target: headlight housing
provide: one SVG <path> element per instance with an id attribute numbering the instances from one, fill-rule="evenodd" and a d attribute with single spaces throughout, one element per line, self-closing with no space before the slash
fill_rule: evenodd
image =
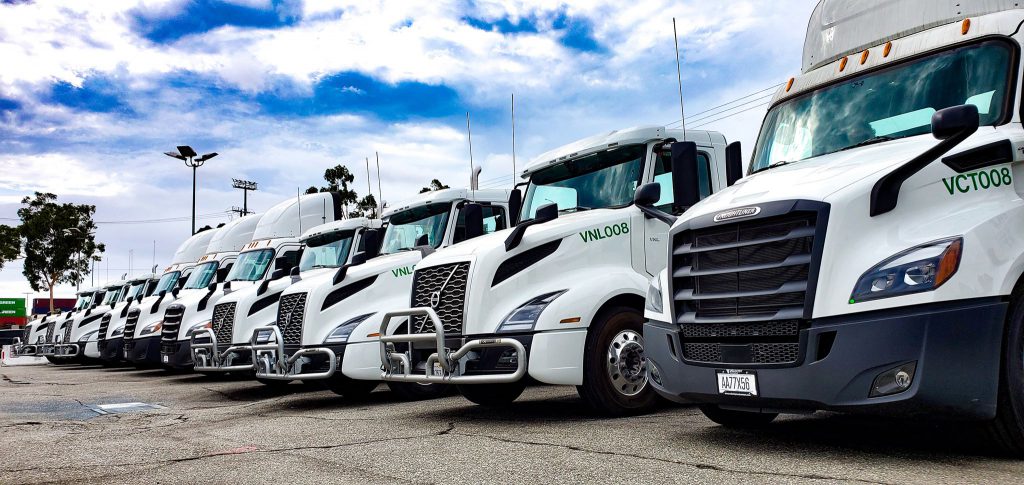
<path id="1" fill-rule="evenodd" d="M 887 259 L 865 272 L 858 281 L 850 297 L 850 304 L 870 300 L 897 296 L 934 290 L 949 280 L 958 269 L 962 253 L 963 241 L 962 237 L 953 237 L 923 244 L 901 252 Z"/>
<path id="2" fill-rule="evenodd" d="M 158 332 L 162 329 L 162 325 L 163 321 L 162 320 L 155 323 L 149 325 L 143 328 L 139 334 L 140 335 L 145 335 Z"/>
<path id="3" fill-rule="evenodd" d="M 212 329 L 212 321 L 205 321 L 190 327 L 186 335 L 187 338 L 191 338 L 194 334 L 200 330 L 205 329 Z"/>
<path id="4" fill-rule="evenodd" d="M 325 344 L 345 343 L 358 325 L 374 314 L 375 313 L 370 313 L 361 315 L 344 322 L 333 330 L 324 341 Z"/>
<path id="5" fill-rule="evenodd" d="M 661 287 L 661 277 L 660 273 L 651 280 L 648 290 L 645 302 L 645 309 L 655 313 L 663 313 L 664 309 L 663 300 L 663 293 Z"/>
<path id="6" fill-rule="evenodd" d="M 124 332 L 124 327 L 121 327 L 117 328 L 112 331 L 111 332 L 109 336 L 112 338 L 115 337 L 122 336 Z"/>
<path id="7" fill-rule="evenodd" d="M 98 334 L 98 330 L 93 330 L 83 335 L 80 340 L 83 341 L 87 342 L 95 340 L 95 338 Z"/>
<path id="8" fill-rule="evenodd" d="M 532 330 L 544 309 L 552 302 L 569 290 L 561 290 L 540 295 L 528 301 L 514 310 L 504 318 L 498 327 L 497 332 L 513 332 L 528 331 Z"/>

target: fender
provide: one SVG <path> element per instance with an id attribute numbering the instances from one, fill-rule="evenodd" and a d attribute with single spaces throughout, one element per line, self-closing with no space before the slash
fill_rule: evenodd
<path id="1" fill-rule="evenodd" d="M 624 268 L 618 271 L 607 272 L 593 278 L 575 277 L 568 291 L 552 302 L 543 312 L 534 328 L 536 332 L 582 328 L 588 328 L 596 315 L 606 303 L 619 295 L 633 295 L 644 298 L 649 283 L 647 279 L 633 271 Z M 579 323 L 561 323 L 562 319 L 580 317 Z M 524 300 L 531 298 L 537 295 L 528 295 Z"/>

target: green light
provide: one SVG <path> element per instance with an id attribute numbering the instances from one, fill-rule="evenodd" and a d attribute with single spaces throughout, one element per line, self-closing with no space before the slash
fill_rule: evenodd
<path id="1" fill-rule="evenodd" d="M 856 302 L 855 300 L 851 298 L 849 301 L 849 304 L 855 304 Z"/>

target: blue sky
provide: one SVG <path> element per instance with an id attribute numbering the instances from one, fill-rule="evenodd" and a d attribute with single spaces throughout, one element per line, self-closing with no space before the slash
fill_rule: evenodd
<path id="1" fill-rule="evenodd" d="M 135 250 L 135 267 L 149 266 L 154 238 L 157 242 L 156 262 L 165 262 L 189 229 L 189 223 L 112 224 L 118 221 L 188 216 L 191 181 L 189 170 L 161 153 L 181 144 L 222 154 L 200 170 L 198 212 L 212 223 L 228 220 L 224 210 L 241 203 L 241 194 L 229 188 L 232 176 L 260 182 L 249 203 L 259 211 L 304 187 L 319 183 L 324 168 L 343 162 L 359 177 L 357 190 L 365 188 L 365 158 L 380 152 L 384 199 L 395 202 L 412 195 L 435 176 L 454 187 L 467 184 L 469 163 L 465 132 L 465 112 L 472 113 L 475 163 L 482 166 L 485 185 L 511 186 L 510 95 L 516 93 L 517 157 L 522 162 L 542 152 L 598 132 L 644 124 L 668 124 L 679 120 L 671 17 L 679 18 L 687 112 L 692 114 L 781 82 L 798 71 L 802 38 L 813 0 L 741 1 L 639 0 L 634 2 L 517 0 L 511 1 L 144 0 L 92 2 L 0 2 L 0 164 L 6 176 L 0 182 L 0 223 L 14 215 L 21 197 L 35 190 L 54 191 L 65 200 L 97 204 L 101 239 L 107 244 L 111 278 L 124 272 L 129 250 Z M 703 126 L 751 146 L 764 110 L 753 103 L 753 110 Z M 0 272 L 0 294 L 24 291 L 17 261 Z M 105 262 L 99 265 L 99 280 L 106 280 Z"/>

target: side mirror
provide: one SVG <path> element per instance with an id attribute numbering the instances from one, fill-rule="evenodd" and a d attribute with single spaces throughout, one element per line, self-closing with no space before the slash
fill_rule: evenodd
<path id="1" fill-rule="evenodd" d="M 429 246 L 429 239 L 427 234 L 422 234 L 424 235 L 419 236 L 416 241 L 416 246 Z"/>
<path id="2" fill-rule="evenodd" d="M 678 214 L 695 205 L 700 199 L 699 172 L 696 142 L 676 142 L 671 144 L 671 158 L 674 200 L 672 212 Z"/>
<path id="3" fill-rule="evenodd" d="M 216 282 L 212 282 L 207 286 L 207 290 L 210 292 L 214 292 L 216 290 L 218 283 Z"/>
<path id="4" fill-rule="evenodd" d="M 725 156 L 726 174 L 727 186 L 731 186 L 743 176 L 742 159 L 742 149 L 739 141 L 729 144 L 726 148 Z"/>
<path id="5" fill-rule="evenodd" d="M 509 220 L 510 226 L 514 226 L 518 224 L 521 210 L 522 210 L 522 193 L 520 189 L 516 188 L 511 191 L 508 202 Z"/>
<path id="6" fill-rule="evenodd" d="M 464 216 L 465 229 L 464 240 L 468 240 L 480 236 L 484 234 L 484 222 L 482 206 L 479 204 L 471 203 L 465 205 L 462 209 Z"/>
<path id="7" fill-rule="evenodd" d="M 284 277 L 289 274 L 289 269 L 280 268 L 273 271 L 270 276 L 270 280 L 276 280 Z"/>
<path id="8" fill-rule="evenodd" d="M 675 217 L 656 208 L 655 205 L 661 198 L 661 184 L 656 182 L 652 182 L 640 186 L 635 193 L 634 198 L 634 204 L 648 217 L 660 220 L 671 226 L 676 221 Z"/>
<path id="9" fill-rule="evenodd" d="M 550 203 L 539 207 L 534 218 L 537 223 L 542 223 L 557 219 L 559 214 L 558 206 L 554 203 Z"/>
<path id="10" fill-rule="evenodd" d="M 167 290 L 161 290 L 158 294 L 159 297 L 162 298 L 167 294 Z"/>
<path id="11" fill-rule="evenodd" d="M 290 276 L 294 278 L 299 276 L 300 272 L 300 267 L 296 266 L 291 269 L 290 273 Z"/>
<path id="12" fill-rule="evenodd" d="M 964 132 L 968 132 L 967 136 L 974 133 L 978 128 L 980 123 L 980 118 L 977 106 L 968 104 L 948 108 L 940 110 L 933 114 L 931 121 L 931 128 L 933 136 L 937 139 L 942 140 L 946 140 Z"/>
<path id="13" fill-rule="evenodd" d="M 274 265 L 275 273 L 277 269 L 278 270 L 285 270 L 287 275 L 287 271 L 290 271 L 291 267 L 290 263 L 288 259 L 283 257 L 279 257 L 275 259 Z"/>
<path id="14" fill-rule="evenodd" d="M 362 251 L 357 253 L 352 256 L 350 265 L 359 265 L 365 263 L 369 258 L 365 251 Z"/>
<path id="15" fill-rule="evenodd" d="M 174 288 L 171 293 L 174 298 L 177 298 L 180 291 L 180 286 Z"/>
<path id="16" fill-rule="evenodd" d="M 523 223 L 516 225 L 505 241 L 505 246 L 507 252 L 517 247 L 521 242 L 527 228 L 533 225 L 542 224 L 558 218 L 558 204 L 550 203 L 542 206 L 538 207 L 534 218 Z"/>
<path id="17" fill-rule="evenodd" d="M 223 282 L 230 271 L 231 267 L 232 267 L 233 263 L 227 265 L 224 267 L 217 270 L 216 275 L 216 282 Z"/>
<path id="18" fill-rule="evenodd" d="M 381 230 L 377 229 L 368 229 L 363 232 L 361 239 L 361 244 L 363 248 L 361 252 L 367 260 L 377 256 L 380 250 L 382 242 L 382 237 Z M 357 254 L 352 258 L 354 259 L 359 255 Z"/>

